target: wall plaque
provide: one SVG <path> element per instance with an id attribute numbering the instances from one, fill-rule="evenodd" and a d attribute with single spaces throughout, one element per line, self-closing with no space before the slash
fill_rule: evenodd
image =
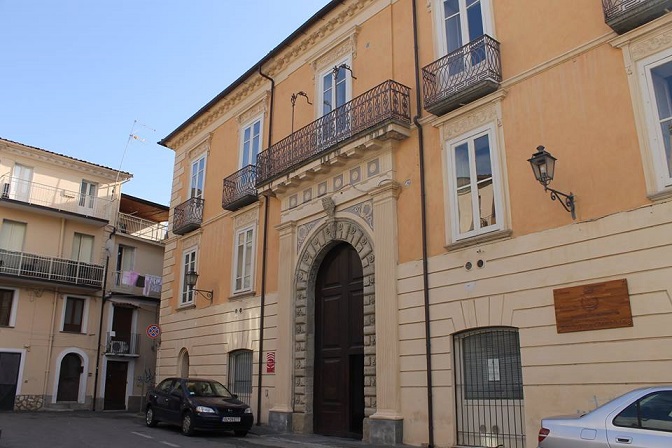
<path id="1" fill-rule="evenodd" d="M 617 280 L 559 289 L 554 290 L 554 298 L 557 332 L 562 333 L 626 327 L 632 327 L 633 325 L 628 288 L 626 279 Z"/>

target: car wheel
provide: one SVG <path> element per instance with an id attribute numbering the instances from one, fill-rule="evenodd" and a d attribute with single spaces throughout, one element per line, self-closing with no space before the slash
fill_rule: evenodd
<path id="1" fill-rule="evenodd" d="M 154 414 L 152 406 L 148 406 L 146 410 L 145 421 L 147 426 L 150 427 L 154 427 L 157 425 L 158 421 L 154 418 Z"/>
<path id="2" fill-rule="evenodd" d="M 193 424 L 193 417 L 191 413 L 189 412 L 185 412 L 182 418 L 182 422 L 181 429 L 182 434 L 186 436 L 190 436 L 193 435 L 194 431 Z"/>
<path id="3" fill-rule="evenodd" d="M 245 437 L 248 433 L 248 430 L 235 430 L 234 432 L 235 436 L 241 437 Z"/>

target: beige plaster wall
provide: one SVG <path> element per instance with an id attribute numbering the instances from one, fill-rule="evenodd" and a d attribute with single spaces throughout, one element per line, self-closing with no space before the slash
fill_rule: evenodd
<path id="1" fill-rule="evenodd" d="M 434 409 L 437 447 L 455 444 L 452 335 L 456 332 L 472 328 L 503 325 L 519 328 L 523 371 L 527 444 L 534 447 L 541 417 L 589 410 L 636 386 L 669 382 L 666 374 L 672 367 L 672 359 L 667 348 L 672 340 L 672 262 L 672 201 L 616 214 L 597 220 L 531 234 L 510 240 L 480 245 L 429 259 Z M 399 267 L 399 307 L 402 394 L 405 442 L 417 445 L 426 440 L 426 391 L 422 281 L 418 263 L 405 263 Z M 553 298 L 553 289 L 623 278 L 627 279 L 634 327 L 557 334 Z M 486 266 L 468 271 L 463 267 L 468 260 L 474 263 L 481 258 Z"/>

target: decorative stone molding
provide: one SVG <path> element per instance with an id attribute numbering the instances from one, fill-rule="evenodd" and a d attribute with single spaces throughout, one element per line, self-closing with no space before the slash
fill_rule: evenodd
<path id="1" fill-rule="evenodd" d="M 356 53 L 357 36 L 360 31 L 360 27 L 356 26 L 350 32 L 348 37 L 334 48 L 323 54 L 319 58 L 312 62 L 313 71 L 321 71 L 330 66 L 335 64 L 341 59 L 351 54 L 352 60 L 356 59 L 357 51 Z"/>
<path id="2" fill-rule="evenodd" d="M 188 160 L 188 163 L 190 163 L 190 159 L 192 159 L 202 154 L 208 154 L 210 150 L 211 135 L 208 135 L 204 140 L 197 144 L 187 152 L 186 156 Z"/>
<path id="3" fill-rule="evenodd" d="M 353 214 L 359 217 L 365 221 L 373 231 L 374 226 L 373 209 L 373 200 L 368 200 L 368 201 L 356 204 L 343 210 L 343 212 Z"/>
<path id="4" fill-rule="evenodd" d="M 299 226 L 298 225 L 297 232 L 297 254 L 301 247 L 302 247 L 303 243 L 310 232 L 322 219 L 320 218 Z"/>
<path id="5" fill-rule="evenodd" d="M 498 119 L 496 104 L 490 103 L 466 115 L 455 120 L 449 121 L 443 124 L 441 128 L 444 141 L 449 140 L 470 130 L 494 121 Z"/>
<path id="6" fill-rule="evenodd" d="M 364 355 L 365 414 L 368 418 L 376 412 L 376 373 L 375 302 L 375 261 L 372 238 L 360 225 L 350 219 L 336 218 L 325 223 L 315 231 L 309 241 L 305 244 L 299 257 L 296 272 L 294 315 L 294 387 L 293 394 L 294 412 L 304 414 L 312 414 L 313 404 L 314 338 L 315 286 L 318 270 L 323 259 L 332 247 L 340 242 L 346 242 L 356 249 L 361 259 L 363 272 Z"/>
<path id="7" fill-rule="evenodd" d="M 238 116 L 238 123 L 241 125 L 246 123 L 252 119 L 258 116 L 266 114 L 267 108 L 267 95 L 265 95 L 263 99 L 259 101 L 244 112 Z"/>
<path id="8" fill-rule="evenodd" d="M 197 234 L 191 235 L 183 240 L 182 244 L 182 248 L 184 249 L 200 245 L 201 235 L 202 234 L 198 233 Z"/>
<path id="9" fill-rule="evenodd" d="M 258 220 L 258 208 L 254 208 L 245 212 L 234 217 L 234 228 L 238 229 L 257 222 Z"/>
<path id="10" fill-rule="evenodd" d="M 326 198 L 322 198 L 322 205 L 325 212 L 329 218 L 334 218 L 336 206 L 332 198 L 330 197 L 324 197 Z"/>
<path id="11" fill-rule="evenodd" d="M 672 30 L 649 37 L 648 39 L 636 43 L 632 45 L 630 51 L 633 59 L 636 60 L 642 59 L 672 46 Z"/>

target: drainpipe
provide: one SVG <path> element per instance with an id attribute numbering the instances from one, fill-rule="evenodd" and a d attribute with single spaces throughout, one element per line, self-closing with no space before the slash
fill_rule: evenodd
<path id="1" fill-rule="evenodd" d="M 110 255 L 110 251 L 106 250 L 106 257 L 103 278 L 100 313 L 98 333 L 98 339 L 96 355 L 96 364 L 93 389 L 92 406 L 92 411 L 96 411 L 96 404 L 98 385 L 99 372 L 101 353 L 102 330 L 103 326 L 104 304 L 105 306 L 106 297 L 105 293 L 107 282 L 108 271 Z M 114 227 L 108 238 L 109 243 L 116 232 L 116 227 Z"/>
<path id="2" fill-rule="evenodd" d="M 429 437 L 428 448 L 434 447 L 434 433 L 432 368 L 431 355 L 430 309 L 429 296 L 428 267 L 426 224 L 426 192 L 424 162 L 424 142 L 423 129 L 419 119 L 421 118 L 422 110 L 420 95 L 421 90 L 418 40 L 417 17 L 417 11 L 416 0 L 412 0 L 412 13 L 414 48 L 415 79 L 416 89 L 416 104 L 417 114 L 413 119 L 418 131 L 420 184 L 421 198 L 420 202 L 421 206 L 422 263 L 423 273 L 424 312 L 425 326 L 426 360 L 427 383 L 428 427 L 428 433 Z"/>
<path id="3" fill-rule="evenodd" d="M 264 206 L 264 224 L 262 248 L 262 263 L 260 309 L 259 351 L 257 395 L 257 417 L 256 425 L 261 426 L 261 409 L 262 371 L 262 358 L 264 341 L 265 305 L 267 258 L 268 226 L 269 206 L 270 195 L 265 195 Z M 259 75 L 271 81 L 271 93 L 269 119 L 269 148 L 272 143 L 273 117 L 273 109 L 275 89 L 275 83 L 274 79 L 263 73 L 262 68 L 260 63 L 259 68 Z"/>

